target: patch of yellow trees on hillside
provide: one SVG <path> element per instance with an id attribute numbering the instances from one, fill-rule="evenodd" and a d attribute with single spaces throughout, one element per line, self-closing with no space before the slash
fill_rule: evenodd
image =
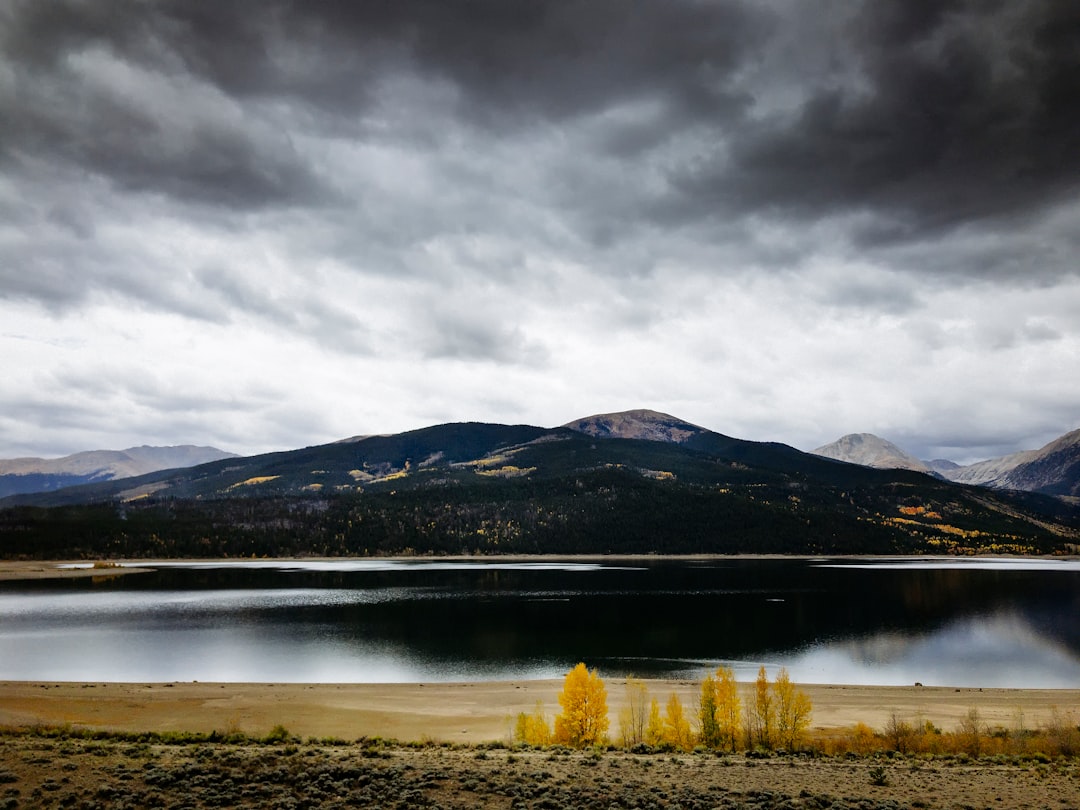
<path id="1" fill-rule="evenodd" d="M 619 727 L 618 742 L 628 750 L 640 745 L 686 751 L 698 746 L 727 751 L 759 748 L 797 750 L 810 723 L 812 706 L 808 695 L 793 684 L 785 667 L 780 669 L 771 684 L 763 666 L 745 699 L 730 667 L 720 667 L 701 681 L 699 698 L 690 712 L 673 691 L 662 706 L 659 699 L 650 695 L 644 682 L 630 676 L 626 681 L 625 702 L 618 715 Z M 581 662 L 568 672 L 558 699 L 561 710 L 551 726 L 539 702 L 532 713 L 518 714 L 514 731 L 515 741 L 538 746 L 558 744 L 579 748 L 610 743 L 606 687 L 596 670 L 590 670 Z"/>

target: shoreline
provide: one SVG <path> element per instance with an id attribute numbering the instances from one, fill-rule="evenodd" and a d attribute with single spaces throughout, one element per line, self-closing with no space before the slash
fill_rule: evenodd
<path id="1" fill-rule="evenodd" d="M 93 729 L 135 731 L 243 732 L 250 735 L 265 735 L 277 724 L 302 737 L 339 738 L 379 737 L 407 742 L 426 740 L 473 743 L 510 740 L 516 714 L 533 712 L 539 702 L 549 719 L 557 713 L 562 679 L 555 680 L 401 684 L 205 683 L 0 682 L 0 726 L 74 726 Z M 812 729 L 829 732 L 863 723 L 881 731 L 894 713 L 910 723 L 931 723 L 947 731 L 955 730 L 973 707 L 989 728 L 1033 728 L 1045 723 L 1055 711 L 1071 714 L 1080 703 L 1080 689 L 983 689 L 958 687 L 799 685 L 813 701 Z M 645 680 L 648 692 L 663 704 L 673 691 L 692 713 L 700 682 L 687 680 Z M 617 734 L 619 710 L 625 705 L 625 678 L 606 679 L 612 734 Z M 752 684 L 742 683 L 740 690 L 745 702 Z"/>
<path id="2" fill-rule="evenodd" d="M 1080 556 L 1048 555 L 995 555 L 961 556 L 917 554 L 909 555 L 851 555 L 709 554 L 604 554 L 552 555 L 548 554 L 372 556 L 246 558 L 242 557 L 131 559 L 0 560 L 0 582 L 10 582 L 58 579 L 102 578 L 154 572 L 163 567 L 192 565 L 201 566 L 254 564 L 268 567 L 278 565 L 371 562 L 401 563 L 420 562 L 462 562 L 504 564 L 543 562 L 637 562 L 675 560 L 792 560 L 906 561 L 929 560 L 952 561 L 1078 561 Z M 93 567 L 104 562 L 103 567 Z"/>

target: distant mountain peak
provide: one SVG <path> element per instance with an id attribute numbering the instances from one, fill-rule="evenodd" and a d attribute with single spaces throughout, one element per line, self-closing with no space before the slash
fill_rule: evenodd
<path id="1" fill-rule="evenodd" d="M 187 445 L 167 446 L 154 446 L 143 445 L 122 450 L 104 450 L 84 451 L 60 458 L 49 459 L 29 457 L 10 459 L 0 459 L 0 496 L 45 491 L 86 483 L 132 477 L 165 469 L 190 467 L 212 461 L 237 456 L 213 447 Z"/>
<path id="2" fill-rule="evenodd" d="M 922 461 L 909 454 L 890 441 L 870 433 L 855 433 L 846 435 L 835 441 L 811 451 L 813 454 L 842 461 L 880 469 L 904 469 L 930 473 L 930 467 Z"/>
<path id="3" fill-rule="evenodd" d="M 669 414 L 647 409 L 636 409 L 621 412 L 593 415 L 569 422 L 563 427 L 598 438 L 638 439 L 681 444 L 698 435 L 708 431 Z"/>

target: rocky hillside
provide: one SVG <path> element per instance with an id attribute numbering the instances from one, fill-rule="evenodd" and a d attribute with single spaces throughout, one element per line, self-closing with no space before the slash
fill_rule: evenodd
<path id="1" fill-rule="evenodd" d="M 926 473 L 931 471 L 931 467 L 924 462 L 907 453 L 896 445 L 871 433 L 857 433 L 844 436 L 832 443 L 818 448 L 810 452 L 816 455 L 879 469 L 907 469 Z"/>
<path id="2" fill-rule="evenodd" d="M 684 444 L 694 437 L 707 432 L 704 428 L 689 423 L 670 415 L 650 410 L 639 409 L 616 413 L 595 415 L 579 419 L 568 423 L 563 427 L 598 438 L 640 439 Z"/>
<path id="3" fill-rule="evenodd" d="M 1075 430 L 1062 436 L 1038 450 L 1027 455 L 1003 474 L 991 484 L 1002 488 L 1015 489 L 1057 495 L 1080 496 L 1080 430 Z"/>
<path id="4" fill-rule="evenodd" d="M 1063 496 L 1080 496 L 1080 430 L 1075 430 L 1058 438 L 1039 449 L 1019 452 L 962 466 L 948 460 L 921 461 L 892 443 L 872 434 L 851 434 L 813 451 L 817 455 L 877 469 L 905 469 L 932 473 L 956 483 Z"/>

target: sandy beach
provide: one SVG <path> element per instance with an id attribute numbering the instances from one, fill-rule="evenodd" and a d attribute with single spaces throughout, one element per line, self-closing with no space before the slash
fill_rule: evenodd
<path id="1" fill-rule="evenodd" d="M 280 724 L 296 735 L 350 739 L 375 736 L 406 741 L 430 740 L 470 743 L 509 740 L 515 715 L 533 710 L 539 700 L 549 717 L 557 714 L 561 680 L 415 684 L 51 683 L 0 682 L 0 726 L 65 725 L 127 731 L 238 731 L 257 736 Z M 1015 728 L 1022 713 L 1025 727 L 1039 726 L 1055 708 L 1063 712 L 1080 706 L 1080 690 L 1024 690 L 802 685 L 813 701 L 812 728 L 823 729 L 849 727 L 860 721 L 881 730 L 892 713 L 913 722 L 929 721 L 946 730 L 953 730 L 973 706 L 989 727 Z M 650 693 L 664 702 L 673 690 L 687 706 L 694 706 L 698 685 L 691 681 L 646 681 Z M 625 695 L 623 679 L 606 680 L 613 729 Z"/>

